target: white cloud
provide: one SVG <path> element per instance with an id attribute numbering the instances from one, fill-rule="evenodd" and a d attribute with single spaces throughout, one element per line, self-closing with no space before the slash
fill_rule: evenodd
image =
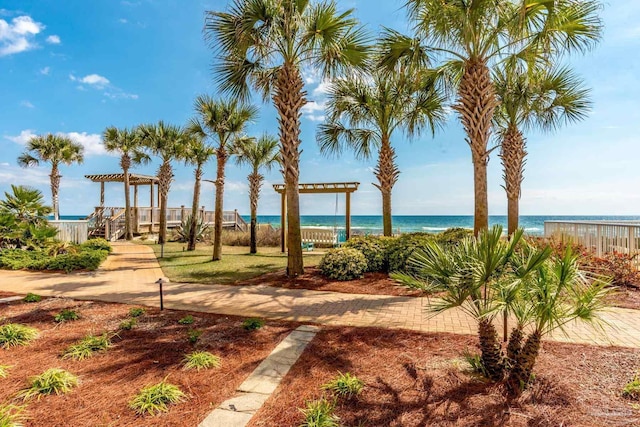
<path id="1" fill-rule="evenodd" d="M 41 32 L 45 27 L 43 24 L 35 21 L 29 16 L 19 16 L 12 19 L 10 24 L 4 20 L 0 19 L 0 57 L 22 52 L 32 49 L 36 47 L 35 36 Z"/>
<path id="2" fill-rule="evenodd" d="M 81 144 L 84 148 L 84 152 L 85 156 L 89 156 L 118 155 L 113 153 L 108 153 L 105 149 L 102 143 L 102 138 L 100 134 L 90 134 L 86 132 L 58 132 L 57 135 L 68 137 L 75 142 Z M 29 140 L 37 135 L 31 129 L 26 129 L 16 136 L 9 136 L 5 135 L 5 138 L 21 145 L 26 145 Z"/>
<path id="3" fill-rule="evenodd" d="M 20 135 L 14 136 L 6 136 L 5 134 L 5 138 L 21 145 L 26 145 L 28 141 L 32 138 L 36 136 L 36 135 L 32 130 L 28 129 L 21 131 Z"/>
<path id="4" fill-rule="evenodd" d="M 72 74 L 69 75 L 70 80 L 76 82 L 80 83 L 77 87 L 78 90 L 86 90 L 87 87 L 104 90 L 103 95 L 108 98 L 113 99 L 130 99 L 137 100 L 139 96 L 137 94 L 129 93 L 114 85 L 106 77 L 93 73 L 95 74 L 90 74 L 83 77 L 78 77 Z"/>
<path id="5" fill-rule="evenodd" d="M 27 108 L 31 108 L 32 109 L 36 107 L 30 102 L 26 100 L 24 100 L 20 102 L 20 105 Z"/>
<path id="6" fill-rule="evenodd" d="M 50 44 L 60 44 L 61 42 L 61 40 L 59 36 L 57 35 L 51 35 L 46 38 L 46 42 Z"/>
<path id="7" fill-rule="evenodd" d="M 319 122 L 326 120 L 324 114 L 325 108 L 325 104 L 322 102 L 310 101 L 302 107 L 301 111 L 304 117 L 312 121 Z"/>
<path id="8" fill-rule="evenodd" d="M 327 94 L 331 84 L 331 80 L 324 80 L 313 90 L 312 94 L 315 96 L 323 96 Z"/>
<path id="9" fill-rule="evenodd" d="M 49 75 L 50 71 L 50 67 L 48 66 L 45 67 L 40 70 L 40 74 L 45 75 Z"/>
<path id="10" fill-rule="evenodd" d="M 122 24 L 127 24 L 128 22 L 128 20 L 124 18 L 121 18 L 117 21 Z"/>
<path id="11" fill-rule="evenodd" d="M 83 77 L 77 77 L 72 74 L 69 76 L 72 81 L 77 81 L 81 83 L 96 87 L 97 88 L 103 88 L 108 85 L 109 85 L 110 81 L 105 77 L 94 73 L 95 74 L 90 74 Z"/>

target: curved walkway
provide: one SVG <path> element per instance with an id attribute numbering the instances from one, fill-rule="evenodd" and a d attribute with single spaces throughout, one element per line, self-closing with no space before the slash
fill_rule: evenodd
<path id="1" fill-rule="evenodd" d="M 475 321 L 459 310 L 450 310 L 432 317 L 428 312 L 429 300 L 425 298 L 367 295 L 287 289 L 265 286 L 241 286 L 168 283 L 164 285 L 164 307 L 231 315 L 251 316 L 307 322 L 329 325 L 366 326 L 407 329 L 426 332 L 444 332 L 462 334 L 475 334 Z M 144 245 L 116 243 L 112 254 L 99 270 L 90 273 L 58 274 L 0 270 L 0 291 L 23 293 L 32 292 L 47 296 L 62 296 L 72 298 L 154 306 L 159 306 L 158 286 L 154 282 L 164 275 L 151 248 Z M 558 333 L 549 338 L 557 341 L 640 348 L 640 311 L 612 307 L 604 316 L 607 323 L 602 332 L 597 332 L 585 325 L 578 323 L 567 325 L 567 336 Z"/>

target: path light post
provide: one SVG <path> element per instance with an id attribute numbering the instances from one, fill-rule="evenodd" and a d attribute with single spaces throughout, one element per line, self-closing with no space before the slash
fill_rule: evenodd
<path id="1" fill-rule="evenodd" d="M 163 303 L 163 283 L 165 283 L 163 279 L 164 278 L 159 278 L 155 283 L 159 285 L 160 306 L 160 310 L 164 310 Z"/>

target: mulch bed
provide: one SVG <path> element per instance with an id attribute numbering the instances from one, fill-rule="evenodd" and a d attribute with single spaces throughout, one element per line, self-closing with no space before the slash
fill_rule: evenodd
<path id="1" fill-rule="evenodd" d="M 333 327 L 320 332 L 271 397 L 252 420 L 249 426 L 299 426 L 304 418 L 298 408 L 304 408 L 305 402 L 322 396 L 321 386 L 336 376 L 338 371 L 353 373 L 367 384 L 359 398 L 337 403 L 336 412 L 344 426 L 550 426 L 621 426 L 640 425 L 640 408 L 620 396 L 622 388 L 640 367 L 640 351 L 634 349 L 606 348 L 545 342 L 535 370 L 537 376 L 534 385 L 516 401 L 509 401 L 503 397 L 503 386 L 483 382 L 465 371 L 466 364 L 461 356 L 466 348 L 475 351 L 476 338 L 443 334 L 430 334 L 369 328 Z"/>
<path id="2" fill-rule="evenodd" d="M 640 310 L 640 288 L 634 287 L 621 287 L 616 290 L 616 294 L 611 298 L 611 304 L 615 306 L 624 308 Z"/>
<path id="3" fill-rule="evenodd" d="M 253 332 L 244 331 L 241 318 L 208 314 L 146 308 L 146 314 L 138 318 L 138 325 L 132 330 L 119 332 L 112 340 L 114 346 L 106 352 L 82 361 L 64 360 L 59 357 L 65 348 L 89 333 L 100 334 L 106 331 L 117 332 L 120 322 L 128 318 L 130 305 L 75 301 L 67 299 L 51 298 L 37 303 L 13 303 L 0 306 L 0 317 L 5 322 L 28 324 L 40 330 L 40 337 L 28 346 L 0 350 L 0 364 L 13 365 L 8 378 L 0 380 L 0 403 L 23 403 L 15 398 L 15 394 L 26 386 L 26 379 L 53 367 L 63 368 L 79 376 L 81 384 L 68 395 L 46 396 L 28 401 L 26 426 L 196 426 L 209 412 L 234 394 L 236 388 L 296 325 L 288 322 L 268 321 L 265 327 Z M 168 413 L 153 417 L 139 417 L 128 406 L 128 402 L 142 387 L 164 380 L 177 385 L 188 395 L 188 401 L 171 407 Z M 195 350 L 207 350 L 222 357 L 222 368 L 197 372 L 182 370 L 181 362 L 185 354 Z M 80 320 L 56 324 L 52 318 L 63 308 L 75 309 L 80 315 Z M 189 328 L 204 331 L 196 345 L 190 344 L 186 338 Z M 180 325 L 176 321 L 189 313 L 197 320 L 191 325 Z"/>

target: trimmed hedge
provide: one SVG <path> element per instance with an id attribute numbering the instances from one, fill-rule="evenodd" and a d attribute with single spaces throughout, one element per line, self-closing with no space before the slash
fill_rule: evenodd
<path id="1" fill-rule="evenodd" d="M 329 250 L 322 258 L 318 266 L 322 274 L 327 277 L 332 279 L 344 281 L 362 277 L 363 273 L 367 270 L 367 261 L 362 252 L 352 248 L 338 248 Z"/>
<path id="2" fill-rule="evenodd" d="M 343 247 L 356 249 L 362 253 L 366 259 L 367 263 L 367 267 L 366 272 L 383 272 L 388 270 L 388 248 L 395 238 L 380 236 L 355 236 L 345 243 L 344 242 Z"/>
<path id="3" fill-rule="evenodd" d="M 407 271 L 407 262 L 413 253 L 417 248 L 424 247 L 429 242 L 433 241 L 436 237 L 436 235 L 427 233 L 407 233 L 394 238 L 392 242 L 389 245 L 387 254 L 388 260 L 388 271 L 392 272 L 397 271 Z"/>
<path id="4" fill-rule="evenodd" d="M 109 253 L 107 250 L 98 250 L 81 247 L 79 251 L 75 253 L 69 253 L 56 256 L 50 256 L 44 250 L 29 251 L 18 249 L 4 250 L 0 251 L 0 268 L 6 269 L 17 270 L 25 269 L 30 270 L 60 270 L 68 272 L 79 270 L 95 270 L 105 261 Z"/>

